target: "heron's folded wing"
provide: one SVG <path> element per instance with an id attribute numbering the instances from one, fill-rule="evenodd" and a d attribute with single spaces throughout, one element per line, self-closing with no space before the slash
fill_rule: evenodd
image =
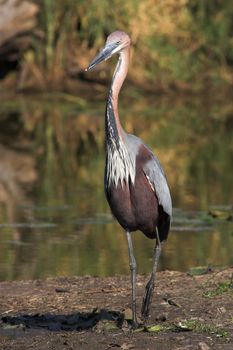
<path id="1" fill-rule="evenodd" d="M 170 192 L 164 172 L 162 167 L 158 159 L 153 155 L 153 158 L 144 164 L 146 165 L 143 166 L 143 170 L 158 199 L 160 207 L 161 206 L 162 206 L 164 211 L 171 217 L 172 213 L 172 204 Z"/>
<path id="2" fill-rule="evenodd" d="M 161 242 L 166 240 L 169 232 L 172 212 L 172 203 L 169 189 L 165 175 L 160 163 L 157 158 L 153 155 L 151 159 L 144 164 L 143 170 L 147 179 L 156 195 L 158 200 L 159 205 L 158 209 L 159 213 L 157 226 L 160 240 Z"/>

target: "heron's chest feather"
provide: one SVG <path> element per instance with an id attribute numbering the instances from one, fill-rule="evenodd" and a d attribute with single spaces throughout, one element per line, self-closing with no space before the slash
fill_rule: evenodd
<path id="1" fill-rule="evenodd" d="M 136 170 L 136 157 L 132 154 L 130 152 L 120 140 L 117 148 L 115 144 L 107 145 L 106 173 L 106 185 L 109 186 L 112 184 L 117 187 L 119 182 L 123 186 L 124 182 L 134 184 L 135 180 Z"/>

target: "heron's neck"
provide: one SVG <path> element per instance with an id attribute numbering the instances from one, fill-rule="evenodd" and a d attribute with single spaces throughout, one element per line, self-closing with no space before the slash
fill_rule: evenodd
<path id="1" fill-rule="evenodd" d="M 109 92 L 106 109 L 106 138 L 107 144 L 113 142 L 119 144 L 119 140 L 123 137 L 124 132 L 121 125 L 118 112 L 118 97 L 120 90 L 128 72 L 130 50 L 127 46 L 120 54 L 114 73 L 111 86 Z"/>

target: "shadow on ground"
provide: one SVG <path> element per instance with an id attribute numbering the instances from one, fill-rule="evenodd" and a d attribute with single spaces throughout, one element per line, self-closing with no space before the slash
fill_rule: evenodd
<path id="1" fill-rule="evenodd" d="M 10 328 L 27 328 L 36 329 L 40 328 L 45 330 L 54 331 L 58 331 L 62 330 L 67 331 L 78 331 L 87 330 L 92 328 L 98 325 L 98 323 L 106 323 L 110 327 L 115 328 L 122 327 L 124 319 L 124 315 L 122 313 L 115 311 L 111 311 L 103 309 L 99 311 L 95 308 L 92 312 L 88 313 L 77 313 L 68 315 L 38 314 L 31 315 L 7 316 L 2 317 L 1 320 L 5 329 Z"/>

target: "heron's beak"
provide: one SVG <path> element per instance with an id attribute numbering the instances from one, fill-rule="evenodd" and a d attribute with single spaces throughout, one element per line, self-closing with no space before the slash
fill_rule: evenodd
<path id="1" fill-rule="evenodd" d="M 114 53 L 118 51 L 117 49 L 120 43 L 112 43 L 114 44 L 109 44 L 104 47 L 101 51 L 92 61 L 85 70 L 87 71 L 93 68 L 97 65 L 103 61 L 105 61 L 111 57 Z"/>

